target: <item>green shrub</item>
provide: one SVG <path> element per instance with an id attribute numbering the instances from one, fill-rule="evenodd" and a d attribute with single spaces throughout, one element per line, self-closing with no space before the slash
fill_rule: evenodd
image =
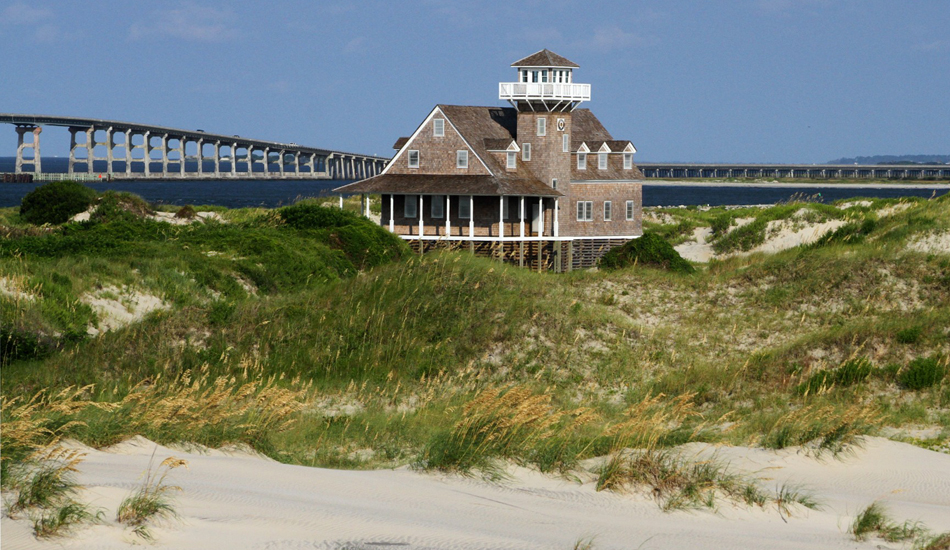
<path id="1" fill-rule="evenodd" d="M 634 265 L 646 265 L 683 273 L 691 273 L 695 271 L 692 265 L 680 256 L 678 252 L 663 238 L 651 232 L 646 232 L 640 238 L 632 240 L 622 246 L 610 250 L 600 260 L 600 267 L 607 269 L 618 269 Z"/>
<path id="2" fill-rule="evenodd" d="M 840 227 L 833 232 L 827 233 L 808 246 L 808 248 L 816 248 L 835 243 L 843 243 L 856 244 L 862 242 L 866 236 L 873 232 L 877 225 L 874 219 L 867 218 L 862 223 L 852 222 L 848 223 Z"/>
<path id="3" fill-rule="evenodd" d="M 896 339 L 899 343 L 910 344 L 918 342 L 922 333 L 922 328 L 918 326 L 901 330 L 896 333 Z"/>
<path id="4" fill-rule="evenodd" d="M 99 200 L 99 203 L 90 218 L 100 222 L 109 222 L 119 220 L 136 220 L 152 214 L 153 210 L 145 200 L 137 195 L 126 192 L 106 191 Z"/>
<path id="5" fill-rule="evenodd" d="M 369 223 L 357 214 L 339 208 L 323 206 L 316 203 L 307 201 L 279 209 L 279 215 L 285 224 L 296 229 L 320 229 L 341 227 L 356 224 L 364 224 Z"/>
<path id="6" fill-rule="evenodd" d="M 175 214 L 175 217 L 181 219 L 194 219 L 197 215 L 197 213 L 192 205 L 185 205 L 178 210 Z"/>
<path id="7" fill-rule="evenodd" d="M 20 216 L 28 222 L 37 225 L 48 224 L 61 224 L 66 222 L 74 215 L 87 210 L 96 198 L 96 192 L 92 189 L 72 181 L 51 182 L 51 183 L 38 187 L 26 195 L 21 202 L 20 211 Z"/>
<path id="8" fill-rule="evenodd" d="M 936 385 L 940 383 L 946 375 L 946 367 L 941 360 L 936 357 L 925 358 L 921 357 L 910 362 L 905 370 L 901 372 L 898 378 L 898 383 L 901 388 L 917 391 L 928 388 Z"/>

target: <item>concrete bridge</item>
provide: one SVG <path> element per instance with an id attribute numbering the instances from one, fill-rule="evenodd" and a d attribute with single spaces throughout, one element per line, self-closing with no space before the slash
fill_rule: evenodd
<path id="1" fill-rule="evenodd" d="M 378 174 L 388 162 L 388 158 L 246 138 L 239 136 L 207 133 L 202 130 L 188 130 L 119 121 L 84 118 L 0 113 L 0 123 L 13 124 L 18 136 L 15 170 L 17 174 L 32 173 L 36 179 L 55 179 L 63 174 L 43 174 L 40 144 L 40 136 L 44 126 L 68 127 L 70 135 L 70 150 L 67 176 L 77 179 L 105 178 L 114 179 L 362 179 Z M 32 151 L 32 157 L 24 156 L 25 151 Z"/>
<path id="2" fill-rule="evenodd" d="M 664 178 L 668 179 L 687 178 L 781 178 L 804 179 L 901 179 L 914 180 L 937 179 L 950 179 L 950 165 L 806 165 L 783 164 L 777 165 L 751 164 L 727 164 L 641 163 L 637 162 L 638 166 L 646 178 Z"/>

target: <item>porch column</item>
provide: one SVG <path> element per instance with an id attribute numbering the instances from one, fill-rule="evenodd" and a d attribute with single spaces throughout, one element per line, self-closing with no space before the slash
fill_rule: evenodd
<path id="1" fill-rule="evenodd" d="M 342 194 L 340 194 L 339 199 L 339 208 L 342 210 L 344 207 L 344 199 Z"/>
<path id="2" fill-rule="evenodd" d="M 389 223 L 389 228 L 390 232 L 394 232 L 394 195 L 390 193 L 389 198 L 390 198 L 389 205 L 390 214 Z"/>
<path id="3" fill-rule="evenodd" d="M 500 197 L 499 208 L 499 238 L 504 239 L 504 202 L 505 198 L 503 195 Z"/>
<path id="4" fill-rule="evenodd" d="M 420 254 L 422 251 L 422 244 L 421 239 L 424 233 L 424 224 L 423 217 L 424 213 L 423 208 L 423 195 L 419 193 L 418 216 L 418 226 L 420 241 Z"/>
<path id="5" fill-rule="evenodd" d="M 519 247 L 519 263 L 520 267 L 524 267 L 524 248 L 525 226 L 525 221 L 524 217 L 525 211 L 525 197 L 520 195 L 519 200 L 520 240 Z"/>
<path id="6" fill-rule="evenodd" d="M 366 194 L 365 205 L 365 215 L 368 219 L 370 216 L 370 196 Z"/>
<path id="7" fill-rule="evenodd" d="M 474 238 L 474 204 L 473 195 L 469 195 L 469 209 L 470 213 L 469 224 L 469 236 Z"/>
<path id="8" fill-rule="evenodd" d="M 445 233 L 447 237 L 451 237 L 451 206 L 450 195 L 445 195 L 446 199 L 445 212 L 446 220 Z"/>
<path id="9" fill-rule="evenodd" d="M 553 227 L 553 236 L 558 238 L 559 234 L 558 210 L 558 200 L 556 197 L 554 200 Z"/>

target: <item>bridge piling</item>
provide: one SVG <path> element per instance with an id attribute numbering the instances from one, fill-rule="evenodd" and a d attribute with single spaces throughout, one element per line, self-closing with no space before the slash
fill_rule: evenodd
<path id="1" fill-rule="evenodd" d="M 31 148 L 33 152 L 33 170 L 35 174 L 41 173 L 40 139 L 38 135 L 42 132 L 42 128 L 38 126 L 19 125 L 15 127 L 18 135 L 18 145 L 15 166 L 15 173 L 19 174 L 23 172 L 22 167 L 25 162 L 24 151 Z M 25 142 L 24 135 L 28 132 L 33 133 L 33 139 L 32 143 Z"/>

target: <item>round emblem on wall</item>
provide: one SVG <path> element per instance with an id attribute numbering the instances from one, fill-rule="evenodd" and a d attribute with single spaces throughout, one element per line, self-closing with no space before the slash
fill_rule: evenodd
<path id="1" fill-rule="evenodd" d="M 564 131 L 566 125 L 565 123 L 565 119 L 563 118 L 558 118 L 557 121 L 557 127 L 558 131 Z"/>

